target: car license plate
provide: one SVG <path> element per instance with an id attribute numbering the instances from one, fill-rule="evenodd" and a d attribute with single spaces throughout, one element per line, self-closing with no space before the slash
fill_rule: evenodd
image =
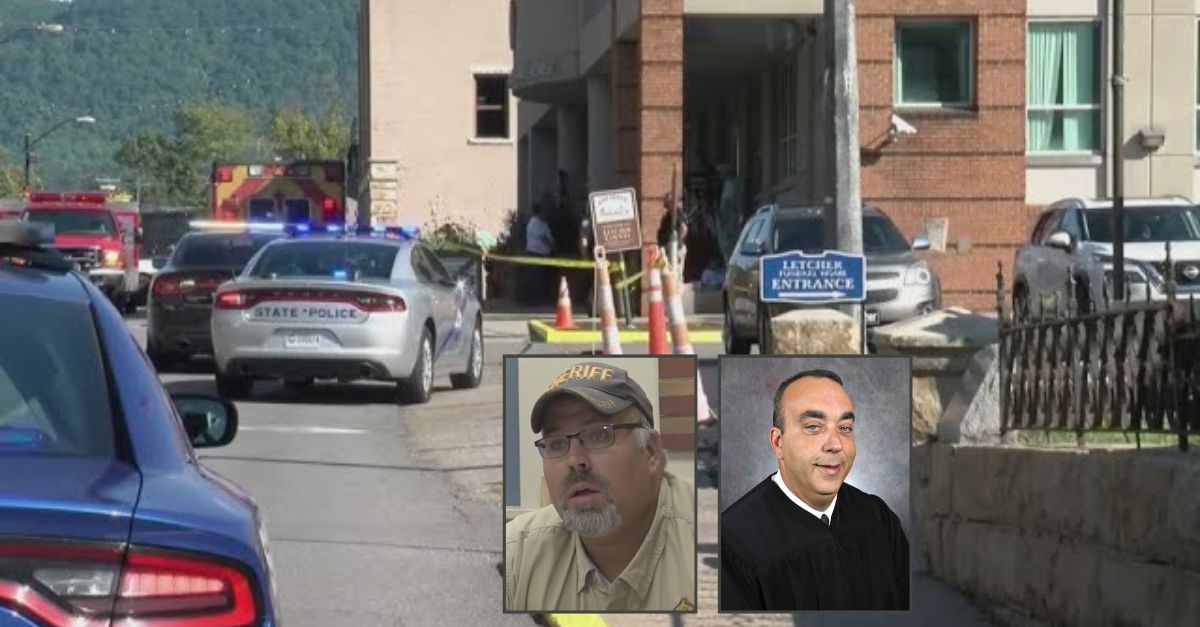
<path id="1" fill-rule="evenodd" d="M 866 323 L 868 325 L 879 325 L 879 312 L 865 311 Z"/>
<path id="2" fill-rule="evenodd" d="M 299 349 L 318 348 L 320 345 L 320 334 L 308 334 L 290 333 L 285 336 L 285 347 L 291 349 Z"/>

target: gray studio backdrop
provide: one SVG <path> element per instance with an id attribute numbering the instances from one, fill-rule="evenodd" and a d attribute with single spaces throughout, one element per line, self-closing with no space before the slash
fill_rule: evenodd
<path id="1" fill-rule="evenodd" d="M 855 407 L 856 457 L 846 481 L 864 492 L 880 496 L 897 515 L 909 537 L 909 477 L 911 442 L 911 372 L 909 359 L 896 357 L 722 357 L 719 361 L 720 393 L 719 504 L 722 512 L 760 482 L 778 470 L 778 464 L 769 444 L 773 399 L 779 384 L 800 371 L 819 368 L 831 370 L 842 378 Z"/>

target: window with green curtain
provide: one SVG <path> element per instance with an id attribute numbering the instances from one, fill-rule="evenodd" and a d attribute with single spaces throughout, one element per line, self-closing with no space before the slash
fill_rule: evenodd
<path id="1" fill-rule="evenodd" d="M 895 63 L 894 67 L 895 101 L 896 105 L 921 106 L 968 106 L 972 104 L 974 66 L 971 22 L 964 20 L 905 20 L 897 23 Z"/>
<path id="2" fill-rule="evenodd" d="M 1095 152 L 1099 150 L 1100 127 L 1098 23 L 1090 22 L 1035 22 L 1029 24 L 1027 43 L 1027 151 L 1033 153 L 1056 152 Z"/>

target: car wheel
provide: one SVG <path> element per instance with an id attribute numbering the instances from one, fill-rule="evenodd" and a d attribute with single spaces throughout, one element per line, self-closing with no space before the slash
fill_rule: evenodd
<path id="1" fill-rule="evenodd" d="M 728 354 L 748 354 L 750 349 L 750 341 L 739 337 L 736 332 L 732 311 L 727 302 L 725 308 L 724 323 L 722 333 L 725 351 Z"/>
<path id="2" fill-rule="evenodd" d="M 466 389 L 479 387 L 482 379 L 483 365 L 483 349 L 481 321 L 477 320 L 472 336 L 471 347 L 468 359 L 466 372 L 451 374 L 451 382 L 453 387 L 459 389 Z"/>
<path id="3" fill-rule="evenodd" d="M 219 395 L 225 398 L 236 400 L 243 399 L 249 397 L 253 389 L 254 381 L 247 377 L 228 375 L 218 372 L 215 376 L 217 390 Z"/>
<path id="4" fill-rule="evenodd" d="M 432 343 L 428 329 L 423 329 L 418 346 L 418 356 L 411 375 L 398 383 L 399 400 L 404 403 L 411 404 L 422 404 L 429 401 L 432 393 L 433 362 L 432 349 Z"/>
<path id="5" fill-rule="evenodd" d="M 771 331 L 771 320 L 765 306 L 760 306 L 758 314 L 758 338 L 759 354 L 767 355 L 772 353 L 772 347 L 773 339 Z"/>

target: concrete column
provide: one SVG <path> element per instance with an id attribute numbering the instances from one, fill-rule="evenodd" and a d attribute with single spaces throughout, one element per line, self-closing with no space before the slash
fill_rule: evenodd
<path id="1" fill-rule="evenodd" d="M 530 144 L 528 149 L 530 162 L 528 182 L 531 205 L 527 208 L 532 209 L 532 203 L 541 202 L 547 195 L 554 196 L 556 189 L 556 173 L 558 161 L 557 152 L 557 143 L 555 134 L 549 130 L 535 129 L 529 133 Z"/>
<path id="2" fill-rule="evenodd" d="M 517 165 L 518 188 L 517 211 L 518 215 L 526 215 L 532 205 L 531 190 L 531 171 L 530 150 L 532 131 L 518 140 Z"/>
<path id="3" fill-rule="evenodd" d="M 588 101 L 587 116 L 587 190 L 603 189 L 610 186 L 613 172 L 612 153 L 612 90 L 608 74 L 587 76 L 586 83 Z"/>
<path id="4" fill-rule="evenodd" d="M 557 169 L 566 172 L 568 183 L 567 191 L 572 201 L 579 198 L 585 186 L 587 173 L 588 129 L 586 109 L 580 106 L 566 105 L 557 108 L 556 114 L 557 122 Z M 557 171 L 555 180 L 556 182 L 555 191 L 557 194 Z"/>

